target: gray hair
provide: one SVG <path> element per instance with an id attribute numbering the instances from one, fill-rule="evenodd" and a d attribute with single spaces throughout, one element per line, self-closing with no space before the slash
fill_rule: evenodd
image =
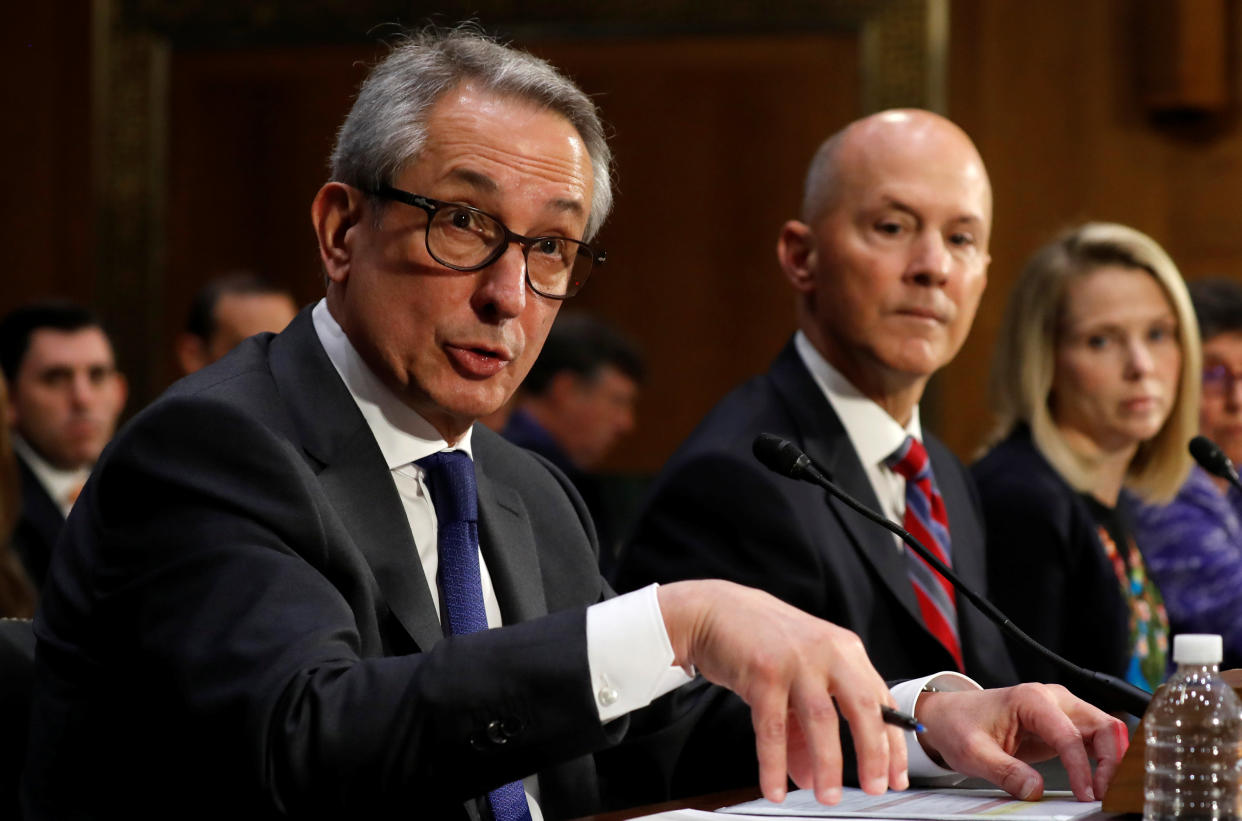
<path id="1" fill-rule="evenodd" d="M 528 101 L 564 116 L 579 132 L 591 159 L 595 185 L 584 239 L 591 240 L 603 223 L 612 205 L 611 155 L 601 120 L 591 99 L 551 64 L 528 53 L 500 43 L 468 24 L 447 30 L 428 29 L 408 36 L 371 70 L 338 134 L 330 160 L 332 179 L 371 193 L 394 181 L 404 167 L 417 157 L 425 142 L 427 114 L 442 95 L 468 80 L 493 93 Z"/>

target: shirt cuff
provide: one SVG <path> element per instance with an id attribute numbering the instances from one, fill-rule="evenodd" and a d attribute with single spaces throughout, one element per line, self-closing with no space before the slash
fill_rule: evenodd
<path id="1" fill-rule="evenodd" d="M 674 664 L 674 655 L 659 606 L 656 583 L 591 606 L 587 610 L 586 632 L 589 669 L 595 702 L 602 722 L 607 722 L 646 706 L 660 696 L 692 680 L 691 676 Z"/>
<path id="2" fill-rule="evenodd" d="M 899 710 L 909 715 L 914 715 L 917 702 L 925 687 L 929 685 L 940 691 L 982 690 L 981 686 L 962 674 L 954 672 L 943 672 L 895 684 L 890 690 Z M 906 730 L 907 762 L 909 778 L 924 781 L 931 779 L 938 785 L 946 786 L 963 781 L 965 777 L 935 763 L 924 750 L 915 732 Z"/>

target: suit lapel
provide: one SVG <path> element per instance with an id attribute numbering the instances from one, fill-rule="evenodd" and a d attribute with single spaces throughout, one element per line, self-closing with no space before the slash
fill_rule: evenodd
<path id="1" fill-rule="evenodd" d="M 42 483 L 18 453 L 16 459 L 19 471 L 23 503 L 22 514 L 50 549 L 55 542 L 65 522 L 65 518 L 60 508 L 48 493 Z"/>
<path id="2" fill-rule="evenodd" d="M 426 651 L 442 637 L 442 630 L 401 502 L 374 437 L 319 341 L 308 307 L 271 344 L 271 368 L 281 394 L 299 399 L 285 403 L 303 447 L 343 525 L 369 565 L 390 609 L 420 647 Z"/>
<path id="3" fill-rule="evenodd" d="M 479 500 L 479 533 L 480 547 L 489 572 L 505 623 L 510 624 L 530 620 L 546 614 L 547 608 L 536 545 L 524 504 L 517 490 L 502 482 L 493 480 L 488 474 L 488 463 L 493 451 L 486 433 L 476 426 L 474 437 L 474 449 Z"/>
<path id="4" fill-rule="evenodd" d="M 770 372 L 775 388 L 795 421 L 804 451 L 822 468 L 826 470 L 834 483 L 872 510 L 880 511 L 881 507 L 861 462 L 839 418 L 800 358 L 791 341 L 781 353 Z M 905 554 L 896 547 L 893 535 L 833 498 L 829 503 L 853 547 L 920 626 L 923 621 L 909 578 Z M 844 549 L 828 544 L 828 550 Z"/>

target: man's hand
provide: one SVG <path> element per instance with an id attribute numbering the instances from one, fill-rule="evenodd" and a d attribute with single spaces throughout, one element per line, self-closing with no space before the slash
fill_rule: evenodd
<path id="1" fill-rule="evenodd" d="M 708 679 L 735 692 L 751 707 L 760 771 L 760 785 L 766 799 L 781 802 L 786 795 L 787 773 L 800 788 L 813 788 L 820 803 L 836 803 L 841 798 L 842 766 L 837 708 L 851 726 L 857 756 L 859 783 L 872 794 L 907 787 L 906 752 L 902 730 L 882 723 L 880 706 L 894 704 L 888 688 L 870 663 L 858 635 L 807 614 L 761 591 L 722 581 L 690 581 L 660 586 L 660 606 L 678 665 L 693 665 Z"/>
<path id="2" fill-rule="evenodd" d="M 1043 792 L 1043 779 L 1027 762 L 1038 762 L 1059 756 L 1069 776 L 1071 788 L 1079 800 L 1092 801 L 1104 795 L 1130 740 L 1124 723 L 1081 700 L 1060 685 L 1024 684 L 1015 687 L 987 690 L 922 694 L 915 713 L 927 730 L 919 739 L 928 752 L 956 772 L 989 780 L 1021 800 L 1038 800 Z M 1088 756 L 1097 760 L 1094 778 Z"/>

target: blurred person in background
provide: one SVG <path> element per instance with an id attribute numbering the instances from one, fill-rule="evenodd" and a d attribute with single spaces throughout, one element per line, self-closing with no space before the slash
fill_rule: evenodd
<path id="1" fill-rule="evenodd" d="M 1141 505 L 1136 511 L 1138 545 L 1162 594 L 1174 632 L 1214 633 L 1223 636 L 1226 668 L 1242 666 L 1242 493 L 1195 465 L 1173 501 L 1166 505 Z M 1242 461 L 1242 284 L 1224 278 L 1195 281 L 1188 285 L 1202 337 L 1203 364 L 1199 432 L 1218 444 L 1234 463 Z"/>
<path id="2" fill-rule="evenodd" d="M 29 705 L 33 676 L 34 637 L 27 621 L 34 616 L 36 597 L 21 561 L 8 544 L 20 512 L 21 498 L 18 471 L 7 426 L 0 425 L 0 818 L 19 818 L 17 799 L 18 778 L 25 758 L 24 752 L 29 716 Z M 0 412 L 7 413 L 8 403 L 4 380 L 0 379 Z"/>
<path id="3" fill-rule="evenodd" d="M 1160 597 L 1134 544 L 1130 513 L 1136 496 L 1152 502 L 1171 500 L 1190 469 L 1186 443 L 1196 430 L 1200 361 L 1197 327 L 1186 288 L 1174 263 L 1155 241 L 1134 229 L 1119 224 L 1089 223 L 1070 231 L 1037 251 L 1027 264 L 1012 293 L 991 373 L 997 422 L 992 449 L 973 466 L 987 523 L 989 585 L 993 600 L 1029 635 L 1073 662 L 1118 676 L 1147 691 L 1153 691 L 1166 674 L 1168 622 Z M 1063 677 L 1049 662 L 1028 653 L 1013 654 L 1023 680 L 1057 682 Z"/>
<path id="4" fill-rule="evenodd" d="M 246 272 L 239 272 L 210 280 L 196 295 L 191 305 L 185 331 L 178 336 L 176 343 L 177 360 L 184 375 L 192 373 L 224 356 L 245 338 L 264 331 L 277 332 L 283 330 L 296 314 L 297 306 L 292 296 L 285 290 L 256 275 Z"/>
<path id="5" fill-rule="evenodd" d="M 620 439 L 635 428 L 635 408 L 646 369 L 636 345 L 614 328 L 586 314 L 567 314 L 557 319 L 540 354 L 520 388 L 517 401 L 503 429 L 504 438 L 549 460 L 570 478 L 589 508 L 600 539 L 602 570 L 609 572 L 628 522 L 622 505 L 609 490 L 610 484 L 596 471 Z"/>
<path id="6" fill-rule="evenodd" d="M 20 558 L 9 545 L 21 512 L 21 485 L 16 458 L 13 451 L 9 428 L 5 425 L 0 427 L 0 618 L 33 618 L 36 596 Z M 7 415 L 9 403 L 4 380 L 0 380 L 0 411 Z"/>
<path id="7" fill-rule="evenodd" d="M 4 372 L 10 400 L 5 419 L 12 432 L 21 483 L 22 505 L 12 542 L 37 590 L 43 585 L 53 547 L 68 514 L 99 455 L 113 435 L 127 396 L 127 382 L 116 366 L 112 345 L 98 317 L 82 306 L 61 301 L 31 303 L 8 314 L 0 323 L 0 365 Z"/>

